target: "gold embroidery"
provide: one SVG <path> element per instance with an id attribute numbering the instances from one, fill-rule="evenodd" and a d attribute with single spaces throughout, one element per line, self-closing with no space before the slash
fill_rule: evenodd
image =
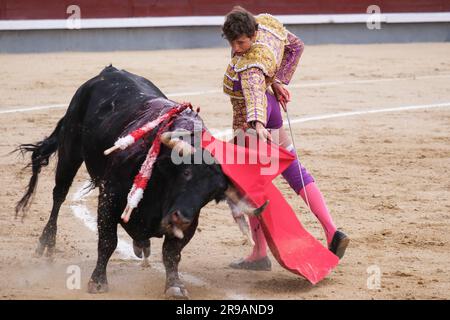
<path id="1" fill-rule="evenodd" d="M 263 73 L 260 69 L 256 68 L 252 68 L 242 72 L 241 85 L 242 83 L 242 91 L 244 95 L 246 108 L 247 117 L 246 121 L 259 121 L 264 124 L 266 123 L 267 115 L 267 101 L 265 93 L 267 89 L 266 84 L 265 77 Z"/>
<path id="2" fill-rule="evenodd" d="M 277 63 L 272 51 L 266 45 L 256 44 L 251 47 L 249 51 L 238 60 L 234 67 L 235 72 L 241 72 L 250 68 L 256 67 L 262 70 L 265 75 L 271 78 L 276 74 Z"/>
<path id="3" fill-rule="evenodd" d="M 257 16 L 256 15 L 256 20 L 259 25 L 263 29 L 268 31 L 275 35 L 275 36 L 281 40 L 285 41 L 287 37 L 287 31 L 284 27 L 282 23 L 277 20 L 276 18 L 269 14 L 261 14 Z"/>
<path id="4" fill-rule="evenodd" d="M 248 127 L 247 120 L 246 122 L 247 116 L 247 112 L 244 100 L 230 98 L 233 108 L 233 130 L 241 129 L 246 130 Z"/>

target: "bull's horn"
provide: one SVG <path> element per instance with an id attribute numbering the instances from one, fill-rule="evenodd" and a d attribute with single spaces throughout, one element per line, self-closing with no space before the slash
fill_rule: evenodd
<path id="1" fill-rule="evenodd" d="M 183 231 L 176 226 L 173 226 L 172 231 L 174 236 L 178 238 L 179 239 L 183 239 L 184 237 Z"/>
<path id="2" fill-rule="evenodd" d="M 242 212 L 249 215 L 254 215 L 258 216 L 259 215 L 264 211 L 267 206 L 269 202 L 269 200 L 265 200 L 267 201 L 261 206 L 257 208 L 255 208 L 247 202 L 247 200 L 243 197 L 242 197 L 234 186 L 230 185 L 225 192 L 225 194 L 232 203 Z"/>
<path id="3" fill-rule="evenodd" d="M 264 204 L 258 208 L 255 209 L 252 214 L 256 216 L 259 216 L 265 209 L 269 203 L 269 200 L 266 200 Z"/>
<path id="4" fill-rule="evenodd" d="M 196 151 L 194 147 L 193 147 L 188 143 L 179 139 L 178 137 L 182 135 L 188 135 L 192 134 L 188 131 L 177 131 L 175 132 L 166 132 L 162 134 L 161 133 L 160 139 L 162 143 L 172 149 L 175 149 L 179 154 L 183 156 L 191 154 Z"/>

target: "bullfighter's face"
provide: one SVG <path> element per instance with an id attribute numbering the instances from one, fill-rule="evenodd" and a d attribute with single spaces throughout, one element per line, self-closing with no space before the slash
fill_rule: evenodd
<path id="1" fill-rule="evenodd" d="M 248 36 L 244 34 L 234 40 L 229 42 L 232 49 L 233 55 L 238 55 L 240 56 L 244 54 L 249 50 L 256 39 L 256 32 L 255 35 L 251 37 Z"/>

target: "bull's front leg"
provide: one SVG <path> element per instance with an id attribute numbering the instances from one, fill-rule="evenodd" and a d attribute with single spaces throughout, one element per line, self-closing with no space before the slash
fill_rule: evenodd
<path id="1" fill-rule="evenodd" d="M 181 280 L 179 279 L 178 266 L 181 259 L 181 252 L 184 247 L 190 240 L 194 234 L 198 224 L 198 214 L 197 214 L 190 226 L 184 233 L 183 239 L 176 238 L 172 235 L 166 235 L 163 244 L 163 261 L 166 272 L 166 281 L 165 294 L 167 298 L 182 299 L 189 299 L 188 292 Z"/>
<path id="2" fill-rule="evenodd" d="M 112 211 L 111 204 L 117 202 L 108 197 L 104 197 L 101 191 L 99 198 L 98 217 L 97 225 L 99 237 L 98 244 L 98 255 L 96 267 L 93 272 L 90 280 L 88 284 L 88 293 L 103 293 L 108 291 L 108 284 L 106 270 L 107 265 L 110 258 L 117 246 L 118 239 L 117 234 L 118 217 L 114 216 L 114 211 Z"/>

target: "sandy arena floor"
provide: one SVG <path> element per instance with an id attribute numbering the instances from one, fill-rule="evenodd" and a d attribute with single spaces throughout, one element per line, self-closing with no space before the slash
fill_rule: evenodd
<path id="1" fill-rule="evenodd" d="M 275 264 L 272 272 L 234 271 L 227 266 L 229 262 L 248 253 L 251 248 L 242 244 L 242 238 L 225 204 L 209 204 L 202 211 L 199 231 L 183 252 L 180 269 L 192 299 L 450 299 L 450 44 L 361 45 L 307 46 L 291 87 L 293 100 L 290 106 L 291 119 L 325 115 L 329 117 L 296 123 L 293 128 L 299 153 L 303 163 L 315 177 L 324 194 L 335 221 L 353 240 L 340 265 L 324 280 L 315 286 Z M 96 260 L 97 234 L 85 225 L 96 228 L 92 221 L 84 222 L 73 213 L 84 206 L 89 209 L 88 217 L 94 219 L 96 210 L 95 192 L 82 200 L 72 200 L 87 178 L 86 170 L 80 170 L 59 216 L 56 257 L 54 262 L 33 257 L 38 238 L 49 216 L 56 158 L 42 171 L 34 202 L 24 222 L 14 219 L 14 206 L 21 196 L 31 172 L 21 170 L 28 160 L 9 153 L 20 143 L 35 142 L 50 134 L 66 107 L 22 110 L 27 107 L 67 104 L 78 87 L 109 64 L 149 78 L 174 100 L 189 101 L 201 108 L 201 114 L 209 128 L 223 130 L 231 127 L 231 108 L 226 96 L 220 93 L 221 79 L 230 54 L 226 49 L 140 52 L 78 53 L 0 55 L 0 155 L 1 186 L 0 192 L 0 299 L 163 299 L 165 277 L 161 260 L 161 239 L 152 240 L 151 268 L 143 268 L 129 254 L 130 238 L 121 230 L 121 244 L 108 265 L 110 293 L 92 296 L 85 291 Z M 279 178 L 277 183 L 308 230 L 322 241 L 324 237 L 319 224 L 303 203 Z M 70 264 L 81 267 L 81 290 L 69 290 L 66 285 Z M 354 111 L 376 110 L 398 107 L 395 111 L 333 117 L 328 115 Z M 381 288 L 369 286 L 372 268 L 380 268 Z M 408 106 L 424 106 L 417 109 L 400 109 Z"/>

